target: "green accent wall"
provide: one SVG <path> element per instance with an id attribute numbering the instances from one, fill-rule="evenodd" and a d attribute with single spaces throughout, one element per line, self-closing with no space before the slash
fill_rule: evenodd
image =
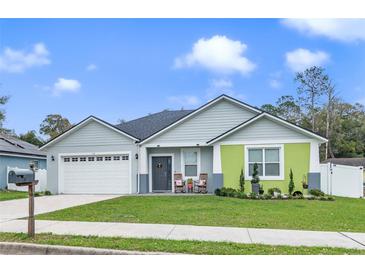
<path id="1" fill-rule="evenodd" d="M 303 176 L 306 180 L 307 173 L 309 172 L 310 154 L 310 143 L 294 143 L 290 144 L 284 144 L 284 180 L 276 181 L 267 181 L 261 180 L 260 184 L 262 184 L 266 193 L 269 188 L 276 187 L 280 188 L 284 194 L 288 192 L 289 174 L 290 167 L 292 168 L 294 177 L 295 187 L 294 191 L 298 190 L 304 193 L 307 193 L 303 189 L 302 184 Z M 241 168 L 244 168 L 244 145 L 221 145 L 221 153 L 222 169 L 224 184 L 225 187 L 239 188 L 239 177 Z M 245 192 L 251 192 L 251 185 L 250 181 L 246 181 L 245 188 Z"/>
<path id="2" fill-rule="evenodd" d="M 224 182 L 223 183 L 224 187 L 229 187 L 237 189 L 239 188 L 239 178 L 241 170 L 244 166 L 244 145 L 221 145 L 221 158 L 223 178 Z"/>

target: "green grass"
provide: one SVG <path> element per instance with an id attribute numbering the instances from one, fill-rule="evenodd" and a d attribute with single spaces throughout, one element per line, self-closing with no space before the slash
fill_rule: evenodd
<path id="1" fill-rule="evenodd" d="M 25 234 L 19 233 L 0 233 L 0 242 L 22 242 L 54 245 L 77 246 L 123 250 L 179 253 L 198 254 L 221 255 L 321 255 L 365 254 L 365 250 L 348 249 L 340 248 L 314 247 L 307 247 L 273 246 L 257 244 L 247 244 L 227 243 L 192 241 L 162 240 L 152 239 L 121 238 L 117 237 L 76 236 L 66 235 L 38 234 L 34 239 L 30 238 Z"/>
<path id="2" fill-rule="evenodd" d="M 342 231 L 365 232 L 365 199 L 337 198 L 335 202 L 323 201 L 295 200 L 246 200 L 208 195 L 206 196 L 128 196 L 70 208 L 36 216 L 37 219 L 48 220 L 82 221 L 146 223 L 181 224 L 216 226 L 247 227 L 262 228 L 293 229 L 329 231 Z"/>
<path id="3" fill-rule="evenodd" d="M 28 197 L 28 193 L 27 192 L 11 191 L 0 190 L 0 201 L 3 201 L 17 199 L 27 198 Z"/>

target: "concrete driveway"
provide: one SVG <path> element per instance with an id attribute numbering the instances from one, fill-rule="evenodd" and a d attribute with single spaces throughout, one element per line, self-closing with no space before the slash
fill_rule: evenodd
<path id="1" fill-rule="evenodd" d="M 67 208 L 91 203 L 114 198 L 121 196 L 122 195 L 56 195 L 50 196 L 35 197 L 35 214 L 45 213 Z M 28 216 L 28 199 L 17 199 L 15 200 L 4 201 L 0 202 L 0 223 L 3 222 L 16 219 L 23 218 Z"/>

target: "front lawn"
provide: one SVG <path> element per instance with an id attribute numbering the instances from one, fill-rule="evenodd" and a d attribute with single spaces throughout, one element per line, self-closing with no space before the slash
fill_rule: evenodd
<path id="1" fill-rule="evenodd" d="M 0 201 L 3 201 L 17 199 L 27 198 L 28 197 L 28 193 L 27 192 L 13 191 L 0 190 Z"/>
<path id="2" fill-rule="evenodd" d="M 42 244 L 101 248 L 121 250 L 179 253 L 196 254 L 223 255 L 332 255 L 355 254 L 365 254 L 365 250 L 348 249 L 340 248 L 314 247 L 309 247 L 273 246 L 257 244 L 244 244 L 220 242 L 186 241 L 168 240 L 145 239 L 110 237 L 82 236 L 42 234 L 37 234 L 33 239 L 22 233 L 0 233 L 0 242 L 22 242 Z"/>
<path id="3" fill-rule="evenodd" d="M 324 201 L 296 200 L 248 200 L 207 195 L 208 196 L 127 196 L 66 209 L 36 216 L 37 219 L 46 220 L 115 222 L 145 223 L 178 224 L 262 228 L 293 229 L 309 230 L 365 232 L 365 199 L 339 198 L 332 202 Z"/>

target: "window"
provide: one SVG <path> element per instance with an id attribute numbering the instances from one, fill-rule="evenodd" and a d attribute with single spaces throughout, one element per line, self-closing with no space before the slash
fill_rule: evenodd
<path id="1" fill-rule="evenodd" d="M 86 157 L 80 157 L 80 162 L 85 162 L 86 161 Z"/>
<path id="2" fill-rule="evenodd" d="M 64 160 L 64 162 L 70 162 L 70 158 L 69 157 L 65 157 Z"/>
<path id="3" fill-rule="evenodd" d="M 72 160 L 72 162 L 78 162 L 78 158 L 77 157 L 73 157 Z"/>
<path id="4" fill-rule="evenodd" d="M 182 154 L 183 162 L 182 160 L 183 165 L 182 169 L 185 177 L 198 177 L 199 169 L 199 158 L 200 154 L 199 153 L 199 149 L 184 149 L 182 150 Z"/>
<path id="5" fill-rule="evenodd" d="M 96 160 L 99 161 L 103 161 L 103 157 L 97 157 Z"/>
<path id="6" fill-rule="evenodd" d="M 120 160 L 120 156 L 115 156 L 114 155 L 113 160 L 118 161 Z"/>
<path id="7" fill-rule="evenodd" d="M 129 155 L 125 154 L 127 155 L 122 155 L 122 160 L 129 160 Z"/>
<path id="8" fill-rule="evenodd" d="M 248 175 L 252 177 L 254 163 L 257 163 L 259 176 L 263 179 L 283 179 L 283 151 L 281 146 L 270 146 L 266 147 L 248 147 L 246 151 L 248 155 L 246 159 L 248 164 L 246 167 L 246 174 L 248 168 Z"/>
<path id="9" fill-rule="evenodd" d="M 88 157 L 88 161 L 90 161 L 90 162 L 95 160 L 95 157 Z"/>
<path id="10" fill-rule="evenodd" d="M 111 157 L 110 156 L 106 156 L 105 159 L 105 161 L 111 161 Z"/>

